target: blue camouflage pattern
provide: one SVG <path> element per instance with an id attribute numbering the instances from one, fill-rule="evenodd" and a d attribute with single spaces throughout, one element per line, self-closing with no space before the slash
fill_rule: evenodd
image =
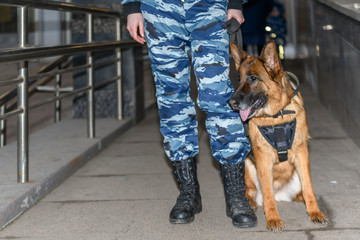
<path id="1" fill-rule="evenodd" d="M 126 4 L 132 2 L 141 2 L 141 0 L 121 0 L 121 2 L 120 0 L 121 4 Z"/>
<path id="2" fill-rule="evenodd" d="M 234 164 L 244 160 L 250 150 L 250 145 L 245 134 L 238 112 L 234 112 L 229 105 L 229 100 L 234 91 L 229 76 L 229 45 L 227 31 L 220 26 L 226 21 L 227 1 L 221 0 L 186 0 L 182 2 L 178 0 L 146 0 L 141 3 L 141 10 L 144 18 L 145 32 L 156 88 L 156 94 L 160 120 L 160 130 L 164 137 L 164 150 L 171 161 L 187 159 L 196 155 L 199 151 L 196 113 L 194 103 L 190 97 L 190 64 L 188 53 L 190 53 L 198 88 L 197 103 L 200 109 L 207 113 L 206 122 L 206 127 L 209 134 L 212 154 L 220 163 L 227 163 Z"/>
<path id="3" fill-rule="evenodd" d="M 132 2 L 141 2 L 144 0 L 120 0 L 121 4 L 124 4 Z M 249 0 L 242 0 L 242 4 L 244 4 Z M 228 1 L 226 0 L 221 0 L 224 1 Z"/>

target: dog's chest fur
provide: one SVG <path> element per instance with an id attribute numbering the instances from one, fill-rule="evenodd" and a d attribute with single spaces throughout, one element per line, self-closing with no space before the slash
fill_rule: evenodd
<path id="1" fill-rule="evenodd" d="M 288 162 L 278 163 L 278 164 L 274 165 L 274 176 L 273 189 L 276 202 L 277 201 L 281 201 L 292 202 L 296 195 L 301 192 L 301 185 L 298 174 L 294 169 L 293 164 Z M 245 160 L 246 167 L 246 171 L 248 171 L 249 175 L 252 179 L 258 190 L 255 200 L 258 205 L 261 206 L 263 205 L 263 197 L 259 181 L 257 175 L 256 166 L 253 161 L 249 158 Z"/>

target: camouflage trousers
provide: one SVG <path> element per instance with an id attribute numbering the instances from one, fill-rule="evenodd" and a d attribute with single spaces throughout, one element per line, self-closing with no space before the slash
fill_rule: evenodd
<path id="1" fill-rule="evenodd" d="M 206 112 L 206 127 L 209 135 L 212 154 L 220 163 L 229 163 L 234 164 L 244 160 L 250 149 L 250 145 L 247 139 L 238 113 L 233 111 L 228 102 L 234 91 L 229 76 L 229 45 L 227 32 L 221 26 L 226 20 L 226 0 L 187 0 L 183 1 L 177 0 L 146 0 L 141 3 L 141 8 L 145 24 L 145 32 L 156 88 L 156 94 L 160 120 L 160 130 L 164 137 L 164 150 L 171 161 L 184 159 L 195 156 L 199 152 L 197 122 L 194 103 L 190 97 L 190 65 L 189 54 L 196 78 L 198 90 L 197 104 L 201 110 Z"/>

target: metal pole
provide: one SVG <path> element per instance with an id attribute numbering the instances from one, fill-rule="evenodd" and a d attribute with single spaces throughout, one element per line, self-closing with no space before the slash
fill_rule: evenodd
<path id="1" fill-rule="evenodd" d="M 122 97 L 123 99 L 122 92 L 122 77 L 121 58 L 121 50 L 120 48 L 116 48 L 116 56 L 117 60 L 116 65 L 116 73 L 118 78 L 116 82 L 117 102 L 117 116 L 118 120 L 122 120 L 123 116 Z M 121 40 L 121 26 L 120 17 L 119 17 L 117 18 L 116 19 L 116 40 L 119 41 Z"/>
<path id="2" fill-rule="evenodd" d="M 29 154 L 28 129 L 28 98 L 27 94 L 28 74 L 28 61 L 24 61 L 19 63 L 19 67 L 18 74 L 23 80 L 18 86 L 18 106 L 23 109 L 23 113 L 18 115 L 18 137 L 17 141 L 18 145 L 17 150 L 17 181 L 20 183 L 25 183 L 29 181 L 29 160 L 28 162 Z M 25 5 L 25 7 L 18 7 L 18 39 L 19 47 L 23 48 L 27 47 L 28 43 L 28 9 Z"/>
<path id="3" fill-rule="evenodd" d="M 296 24 L 297 18 L 295 8 L 296 8 L 294 0 L 291 0 L 290 3 L 290 12 L 291 22 L 290 20 L 291 28 L 291 37 L 293 42 L 295 55 L 294 57 L 296 58 L 298 54 L 297 43 L 297 22 Z"/>
<path id="4" fill-rule="evenodd" d="M 5 146 L 6 144 L 6 120 L 1 120 L 0 123 L 0 146 L 1 148 Z M 6 114 L 5 113 L 6 108 L 5 105 L 2 105 L 0 108 L 0 115 Z"/>
<path id="5" fill-rule="evenodd" d="M 87 69 L 88 86 L 91 87 L 88 92 L 87 96 L 88 98 L 88 137 L 90 138 L 94 138 L 95 136 L 95 122 L 94 93 L 94 87 L 93 89 L 94 81 L 94 75 L 93 58 L 93 54 L 91 51 L 87 53 L 87 64 L 91 66 Z M 93 15 L 91 14 L 87 14 L 87 42 L 92 42 L 93 40 Z"/>
<path id="6" fill-rule="evenodd" d="M 44 44 L 44 30 L 43 32 L 44 26 L 44 20 L 43 22 L 44 16 L 44 11 L 43 11 L 39 9 L 34 9 L 34 19 L 36 24 L 35 25 L 35 44 L 38 46 L 40 46 Z"/>
<path id="7" fill-rule="evenodd" d="M 56 124 L 57 123 L 61 121 L 61 101 L 60 99 L 56 101 L 55 102 L 55 120 L 54 118 Z M 62 75 L 59 73 L 60 74 L 56 74 L 55 85 L 55 97 L 59 97 L 60 95 L 60 91 L 62 79 Z M 61 70 L 61 63 L 58 67 L 59 70 Z"/>
<path id="8" fill-rule="evenodd" d="M 65 15 L 65 44 L 70 44 L 72 42 L 71 37 L 72 32 L 71 31 L 71 25 L 72 13 L 70 12 L 66 12 Z M 65 2 L 70 3 L 71 3 L 72 0 L 65 0 Z"/>

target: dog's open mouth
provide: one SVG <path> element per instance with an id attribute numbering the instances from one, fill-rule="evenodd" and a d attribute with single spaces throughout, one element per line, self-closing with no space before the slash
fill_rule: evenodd
<path id="1" fill-rule="evenodd" d="M 260 109 L 263 104 L 263 100 L 262 102 L 261 99 L 257 99 L 249 108 L 243 110 L 239 110 L 240 116 L 242 120 L 242 121 L 246 121 L 248 119 L 252 117 L 257 113 L 258 109 Z"/>

